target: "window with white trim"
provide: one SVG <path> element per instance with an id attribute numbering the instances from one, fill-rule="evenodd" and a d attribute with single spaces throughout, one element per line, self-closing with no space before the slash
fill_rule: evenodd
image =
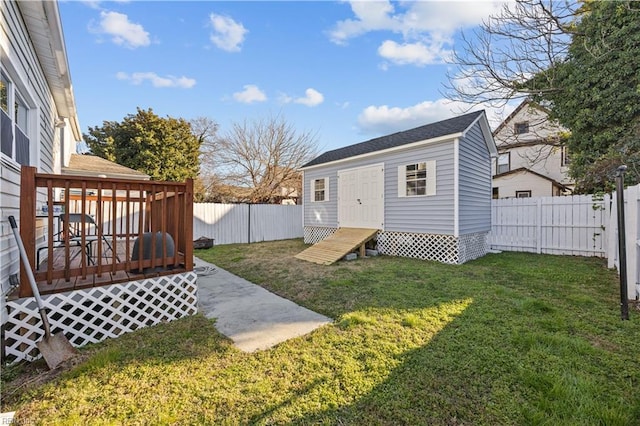
<path id="1" fill-rule="evenodd" d="M 436 194 L 436 161 L 427 161 L 403 165 L 398 167 L 398 196 L 401 197 L 427 196 Z"/>
<path id="2" fill-rule="evenodd" d="M 321 202 L 329 200 L 329 178 L 318 178 L 320 179 L 315 179 L 311 181 L 311 197 L 310 202 Z"/>
<path id="3" fill-rule="evenodd" d="M 514 127 L 514 131 L 516 135 L 528 133 L 529 131 L 529 123 L 530 122 L 527 121 L 523 122 L 515 123 Z"/>
<path id="4" fill-rule="evenodd" d="M 22 165 L 29 165 L 30 161 L 30 149 L 29 126 L 30 109 L 18 90 L 9 78 L 4 72 L 0 72 L 0 151 L 5 155 Z"/>
<path id="5" fill-rule="evenodd" d="M 506 153 L 499 154 L 497 161 L 496 168 L 496 174 L 499 174 L 507 172 L 510 170 L 510 153 L 508 152 Z"/>
<path id="6" fill-rule="evenodd" d="M 527 198 L 531 197 L 532 191 L 530 190 L 518 190 L 520 191 L 515 191 L 515 194 L 516 198 Z"/>
<path id="7" fill-rule="evenodd" d="M 565 167 L 570 165 L 570 156 L 569 151 L 567 146 L 562 146 L 561 155 L 561 166 Z"/>

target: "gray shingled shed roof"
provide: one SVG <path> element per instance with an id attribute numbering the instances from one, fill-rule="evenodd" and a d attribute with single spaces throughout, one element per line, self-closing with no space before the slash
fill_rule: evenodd
<path id="1" fill-rule="evenodd" d="M 483 110 L 445 120 L 429 124 L 412 129 L 380 137 L 345 147 L 325 152 L 319 156 L 302 166 L 303 169 L 308 167 L 331 162 L 388 149 L 398 147 L 416 142 L 428 140 L 448 135 L 461 133 L 468 129 L 481 115 L 485 115 Z"/>

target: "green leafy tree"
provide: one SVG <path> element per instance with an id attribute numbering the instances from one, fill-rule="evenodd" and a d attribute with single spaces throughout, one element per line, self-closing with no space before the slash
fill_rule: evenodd
<path id="1" fill-rule="evenodd" d="M 587 11 L 578 24 L 570 46 L 567 59 L 555 65 L 547 71 L 538 74 L 527 86 L 530 91 L 538 94 L 533 98 L 551 106 L 551 117 L 571 131 L 566 143 L 571 154 L 570 174 L 576 179 L 577 191 L 582 192 L 606 191 L 613 188 L 615 171 L 620 164 L 628 164 L 627 184 L 640 183 L 640 3 L 631 1 L 606 2 L 586 2 Z M 550 73 L 554 74 L 557 91 L 544 90 Z"/>
<path id="2" fill-rule="evenodd" d="M 144 110 L 137 107 L 137 113 L 127 115 L 122 122 L 104 121 L 102 126 L 90 127 L 89 133 L 82 136 L 93 154 L 122 165 L 148 174 L 153 180 L 181 182 L 189 178 L 194 178 L 198 175 L 200 164 L 199 158 L 202 139 L 193 133 L 189 122 L 184 120 L 170 117 L 163 118 L 153 113 L 152 109 Z"/>

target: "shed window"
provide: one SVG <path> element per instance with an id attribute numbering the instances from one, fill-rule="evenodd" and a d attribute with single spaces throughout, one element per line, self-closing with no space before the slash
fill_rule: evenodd
<path id="1" fill-rule="evenodd" d="M 15 86 L 6 74 L 0 72 L 0 150 L 3 154 L 22 165 L 29 165 L 30 161 L 30 152 L 29 123 L 30 109 Z"/>
<path id="2" fill-rule="evenodd" d="M 319 202 L 328 201 L 328 184 L 329 178 L 321 178 L 319 179 L 312 180 L 311 202 Z"/>
<path id="3" fill-rule="evenodd" d="M 435 195 L 436 191 L 436 161 L 426 161 L 399 166 L 398 171 L 398 197 L 404 197 Z"/>
<path id="4" fill-rule="evenodd" d="M 499 155 L 497 160 L 496 173 L 497 174 L 499 174 L 507 172 L 510 170 L 510 153 L 508 152 Z"/>
<path id="5" fill-rule="evenodd" d="M 531 190 L 519 190 L 521 191 L 516 191 L 515 194 L 516 198 L 530 198 L 532 193 Z"/>

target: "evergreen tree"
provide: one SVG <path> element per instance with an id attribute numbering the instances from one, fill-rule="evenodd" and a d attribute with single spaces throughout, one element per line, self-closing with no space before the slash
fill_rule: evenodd
<path id="1" fill-rule="evenodd" d="M 169 117 L 163 118 L 153 113 L 152 109 L 144 110 L 137 108 L 137 113 L 126 116 L 122 122 L 104 121 L 102 126 L 90 127 L 89 133 L 82 136 L 93 154 L 119 164 L 148 174 L 153 180 L 182 182 L 189 178 L 195 178 L 198 174 L 200 165 L 199 160 L 201 139 L 192 133 L 190 124 L 182 118 L 178 119 Z"/>

